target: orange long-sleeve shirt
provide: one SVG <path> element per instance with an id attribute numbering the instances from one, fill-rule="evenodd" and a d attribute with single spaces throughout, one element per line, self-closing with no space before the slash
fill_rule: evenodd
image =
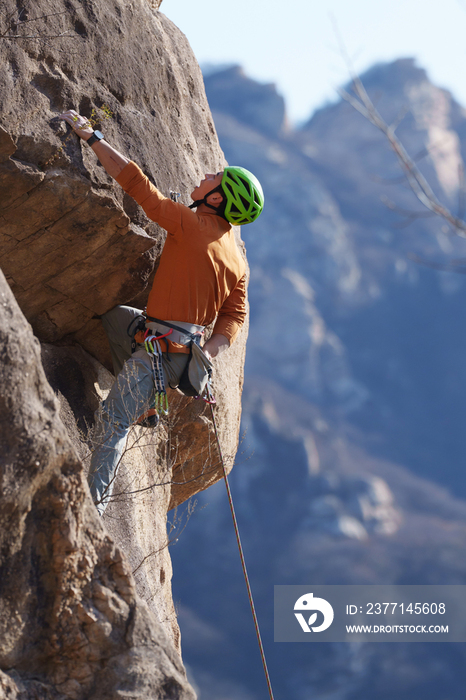
<path id="1" fill-rule="evenodd" d="M 147 216 L 165 229 L 168 234 L 148 300 L 147 309 L 148 315 L 164 320 L 179 321 L 205 326 L 209 325 L 217 317 L 213 332 L 225 335 L 232 344 L 246 318 L 246 289 L 245 276 L 246 266 L 237 246 L 231 224 L 214 213 L 199 215 L 184 205 L 164 197 L 134 162 L 129 162 L 116 179 L 123 189 L 141 205 Z M 170 343 L 170 351 L 187 351 L 184 347 Z"/>

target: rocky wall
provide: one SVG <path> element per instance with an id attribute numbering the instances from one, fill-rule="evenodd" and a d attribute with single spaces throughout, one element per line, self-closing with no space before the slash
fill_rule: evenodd
<path id="1" fill-rule="evenodd" d="M 9 523 L 2 563 L 5 569 L 2 627 L 6 630 L 19 605 L 18 629 L 15 622 L 0 645 L 0 666 L 13 680 L 2 680 L 5 689 L 38 679 L 65 697 L 93 697 L 90 690 L 119 653 L 133 654 L 139 643 L 131 631 L 137 608 L 135 589 L 148 607 L 142 607 L 146 635 L 168 649 L 180 649 L 179 632 L 171 594 L 171 566 L 166 529 L 167 510 L 178 506 L 222 477 L 208 406 L 171 392 L 169 417 L 153 432 L 135 428 L 114 489 L 117 496 L 100 523 L 88 499 L 85 477 L 94 412 L 113 381 L 108 345 L 97 317 L 119 303 L 143 308 L 164 241 L 164 232 L 105 174 L 92 151 L 57 116 L 70 107 L 93 119 L 111 144 L 138 164 L 165 195 L 178 190 L 184 203 L 204 173 L 220 170 L 225 163 L 212 122 L 201 73 L 185 36 L 157 9 L 160 3 L 143 0 L 40 0 L 36 2 L 5 0 L 0 11 L 2 41 L 0 45 L 0 264 L 25 320 L 6 291 L 5 313 L 14 316 L 14 326 L 4 327 L 6 347 L 16 347 L 10 334 L 16 332 L 33 354 L 16 356 L 16 376 L 30 376 L 21 394 L 5 387 L 6 436 L 27 432 L 26 443 L 18 442 L 4 463 L 10 478 L 2 482 L 1 511 Z M 222 448 L 230 470 L 237 446 L 246 334 L 245 328 L 236 342 L 215 364 L 216 414 Z M 42 444 L 42 433 L 29 429 L 27 410 L 34 410 L 57 428 L 48 433 L 43 459 L 35 469 L 31 456 Z M 85 626 L 98 614 L 78 601 L 87 601 L 109 619 L 88 657 Z M 72 675 L 76 659 L 66 640 L 65 617 L 76 648 L 87 665 L 79 678 Z M 132 591 L 109 612 L 118 587 L 112 572 L 118 569 Z M 36 364 L 37 348 L 27 322 L 42 345 L 42 362 L 59 407 Z M 189 690 L 163 694 L 162 672 L 157 696 L 153 686 L 144 697 L 189 697 Z M 25 493 L 18 487 L 8 491 L 25 461 Z M 171 520 L 175 534 L 191 511 L 191 504 L 183 515 L 178 510 Z M 8 414 L 8 403 L 11 392 L 27 413 Z M 25 580 L 24 587 L 13 592 L 15 581 Z M 56 677 L 54 667 L 65 669 Z"/>
<path id="2" fill-rule="evenodd" d="M 1 569 L 0 576 L 0 698 L 99 700 L 122 697 L 121 693 L 142 699 L 160 697 L 193 698 L 179 655 L 162 624 L 137 595 L 131 569 L 125 556 L 106 531 L 91 501 L 82 467 L 59 415 L 59 404 L 45 377 L 40 358 L 40 345 L 25 320 L 2 274 L 0 281 L 0 375 L 2 390 L 0 402 L 0 436 L 2 447 L 0 466 L 1 501 L 0 516 Z"/>

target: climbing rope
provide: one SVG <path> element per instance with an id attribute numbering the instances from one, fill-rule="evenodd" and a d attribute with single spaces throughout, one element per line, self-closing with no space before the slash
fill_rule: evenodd
<path id="1" fill-rule="evenodd" d="M 274 700 L 273 693 L 260 631 L 251 588 L 248 575 L 236 516 L 233 501 L 226 470 L 219 438 L 213 407 L 215 403 L 211 394 L 210 387 L 207 388 L 208 396 L 208 402 L 210 406 L 213 425 L 221 464 L 229 502 L 240 557 L 251 609 L 263 667 L 266 679 L 270 700 Z"/>

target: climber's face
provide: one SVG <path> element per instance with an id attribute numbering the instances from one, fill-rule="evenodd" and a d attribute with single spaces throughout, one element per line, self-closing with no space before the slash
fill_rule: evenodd
<path id="1" fill-rule="evenodd" d="M 204 178 L 199 185 L 195 188 L 191 194 L 193 201 L 201 200 L 211 191 L 221 184 L 222 179 L 223 175 L 223 171 L 216 174 L 206 174 Z M 217 197 L 221 202 L 223 197 L 218 193 L 216 193 Z M 216 197 L 213 194 L 212 197 Z M 216 202 L 211 202 L 214 204 Z"/>

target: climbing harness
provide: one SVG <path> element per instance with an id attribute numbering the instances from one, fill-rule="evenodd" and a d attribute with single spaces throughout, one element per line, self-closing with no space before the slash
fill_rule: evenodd
<path id="1" fill-rule="evenodd" d="M 131 352 L 134 353 L 138 344 L 137 337 L 139 333 L 143 333 L 143 343 L 151 361 L 155 392 L 155 403 L 153 408 L 166 415 L 168 411 L 168 399 L 165 386 L 162 362 L 162 352 L 159 341 L 166 340 L 169 336 L 171 342 L 183 345 L 189 348 L 189 355 L 186 366 L 182 373 L 177 387 L 183 394 L 194 397 L 201 395 L 204 391 L 206 384 L 212 373 L 212 366 L 209 360 L 200 347 L 201 339 L 204 332 L 204 326 L 182 322 L 165 321 L 148 315 L 145 311 L 143 315 L 139 315 L 132 320 L 127 329 L 127 333 L 131 340 Z M 146 417 L 141 424 L 145 427 L 155 427 L 158 420 L 154 417 Z"/>
<path id="2" fill-rule="evenodd" d="M 243 549 L 240 536 L 238 524 L 234 507 L 232 495 L 227 475 L 216 422 L 213 407 L 216 402 L 211 393 L 210 381 L 207 386 L 207 402 L 210 406 L 212 420 L 220 461 L 222 467 L 224 480 L 227 492 L 232 519 L 246 586 L 260 652 L 262 663 L 268 689 L 270 700 L 274 700 L 273 692 L 260 631 L 259 625 L 254 603 L 251 586 L 249 580 Z"/>
<path id="3" fill-rule="evenodd" d="M 165 321 L 145 314 L 147 325 L 153 332 L 161 337 L 166 335 L 170 335 L 170 341 L 176 343 L 188 346 L 193 342 L 200 346 L 200 341 L 204 332 L 204 326 L 183 322 Z M 168 327 L 170 329 L 170 333 L 165 332 Z"/>
<path id="4" fill-rule="evenodd" d="M 194 397 L 202 395 L 205 389 L 206 385 L 212 374 L 212 364 L 202 350 L 200 344 L 204 331 L 204 326 L 182 322 L 165 321 L 147 315 L 148 326 L 158 334 L 169 328 L 170 332 L 156 336 L 160 339 L 170 334 L 170 341 L 184 345 L 189 348 L 189 356 L 185 367 L 180 377 L 178 385 L 170 388 L 177 388 L 187 396 Z"/>

